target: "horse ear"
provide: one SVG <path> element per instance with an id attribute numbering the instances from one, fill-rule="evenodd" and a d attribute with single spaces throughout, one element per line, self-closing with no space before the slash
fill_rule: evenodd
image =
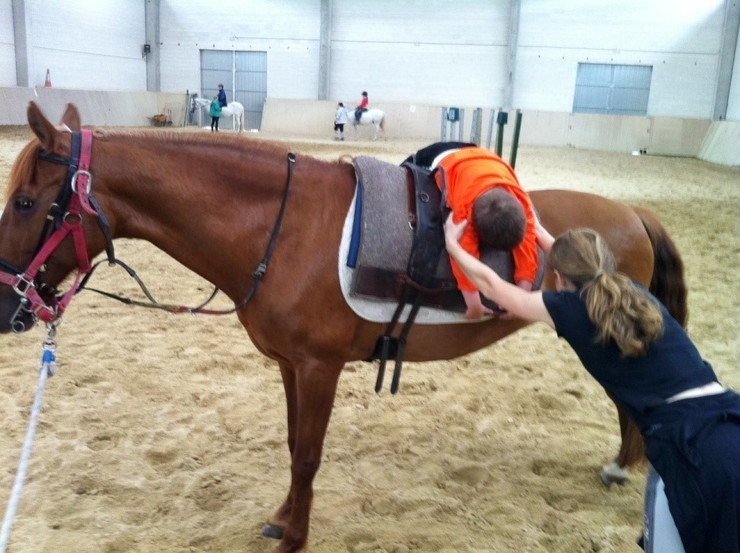
<path id="1" fill-rule="evenodd" d="M 60 132 L 48 121 L 39 108 L 34 102 L 30 102 L 27 109 L 27 116 L 29 125 L 31 129 L 38 138 L 44 151 L 49 152 L 54 152 L 55 143 L 58 143 Z"/>
<path id="2" fill-rule="evenodd" d="M 75 132 L 79 132 L 81 127 L 79 112 L 74 104 L 68 103 L 64 114 L 61 121 L 61 125 L 66 125 L 71 131 Z"/>

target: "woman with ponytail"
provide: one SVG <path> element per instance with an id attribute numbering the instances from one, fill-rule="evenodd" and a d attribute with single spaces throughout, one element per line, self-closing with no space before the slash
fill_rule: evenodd
<path id="1" fill-rule="evenodd" d="M 507 282 L 461 247 L 459 241 L 467 222 L 455 224 L 449 216 L 444 228 L 448 253 L 483 294 L 513 316 L 532 322 L 545 322 L 571 345 L 588 372 L 598 381 L 640 429 L 645 440 L 650 469 L 645 497 L 645 527 L 641 544 L 647 553 L 740 553 L 740 395 L 721 386 L 711 366 L 704 361 L 683 328 L 646 289 L 615 270 L 615 261 L 603 238 L 591 229 L 571 230 L 555 239 L 537 222 L 537 242 L 548 255 L 549 267 L 554 271 L 556 291 L 529 292 Z"/>

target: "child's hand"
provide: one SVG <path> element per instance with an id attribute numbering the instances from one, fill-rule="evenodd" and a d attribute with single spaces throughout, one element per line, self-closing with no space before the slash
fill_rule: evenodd
<path id="1" fill-rule="evenodd" d="M 493 310 L 485 306 L 481 305 L 474 306 L 468 306 L 467 310 L 465 314 L 465 318 L 471 320 L 477 320 L 482 318 L 483 316 L 492 315 L 494 314 Z"/>
<path id="2" fill-rule="evenodd" d="M 532 282 L 531 282 L 527 280 L 520 280 L 515 284 L 519 287 L 528 292 L 532 290 L 533 286 Z"/>
<path id="3" fill-rule="evenodd" d="M 454 223 L 453 218 L 453 213 L 450 213 L 445 223 L 444 227 L 445 237 L 449 241 L 459 242 L 460 238 L 461 238 L 468 223 L 468 221 L 464 220 L 459 223 Z"/>

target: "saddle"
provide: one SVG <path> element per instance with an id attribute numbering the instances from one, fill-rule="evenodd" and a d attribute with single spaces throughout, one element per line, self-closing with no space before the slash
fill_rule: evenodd
<path id="1" fill-rule="evenodd" d="M 358 156 L 354 161 L 358 182 L 358 192 L 353 234 L 347 264 L 354 268 L 350 289 L 350 296 L 397 302 L 397 306 L 384 334 L 378 338 L 373 353 L 367 360 L 381 360 L 375 389 L 378 393 L 382 387 L 387 359 L 395 358 L 395 368 L 391 388 L 393 395 L 398 391 L 404 351 L 408 334 L 421 307 L 429 307 L 462 313 L 466 310 L 465 302 L 457 287 L 445 248 L 443 225 L 449 211 L 443 204 L 442 195 L 434 180 L 431 162 L 438 154 L 448 149 L 471 146 L 467 143 L 436 143 L 410 156 L 398 167 L 367 156 Z M 511 251 L 481 250 L 481 260 L 508 281 L 513 282 L 514 265 Z M 406 307 L 408 314 L 399 334 L 394 337 L 394 331 Z M 540 266 L 535 287 L 540 286 L 544 272 L 543 255 L 540 251 Z M 483 297 L 483 304 L 500 313 L 496 304 Z"/>

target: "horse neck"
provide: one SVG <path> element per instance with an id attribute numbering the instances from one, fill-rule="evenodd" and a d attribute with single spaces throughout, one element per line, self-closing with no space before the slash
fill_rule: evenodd
<path id="1" fill-rule="evenodd" d="M 222 137 L 157 133 L 117 134 L 112 133 L 95 141 L 93 159 L 94 191 L 111 225 L 113 237 L 137 238 L 147 240 L 192 270 L 223 289 L 228 294 L 239 294 L 248 274 L 252 271 L 263 252 L 258 252 L 253 237 L 269 233 L 281 201 L 287 174 L 287 154 L 261 145 L 249 146 L 250 141 Z M 229 275 L 238 275 L 238 282 L 229 282 Z"/>

